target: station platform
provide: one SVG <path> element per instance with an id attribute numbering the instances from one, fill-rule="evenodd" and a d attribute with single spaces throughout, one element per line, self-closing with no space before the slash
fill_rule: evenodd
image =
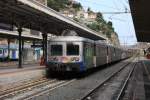
<path id="1" fill-rule="evenodd" d="M 1 60 L 0 64 L 0 68 L 9 68 L 7 67 L 12 68 L 13 68 L 17 66 L 18 65 L 18 61 L 6 61 L 2 62 Z M 40 63 L 40 61 L 25 61 L 24 60 L 23 65 L 31 65 L 29 64 L 34 65 L 39 65 Z"/>
<path id="2" fill-rule="evenodd" d="M 145 92 L 144 90 L 145 94 L 145 100 L 150 100 L 150 59 L 141 59 L 142 63 L 143 67 L 142 65 L 143 69 L 143 78 L 144 84 L 144 88 Z"/>
<path id="3" fill-rule="evenodd" d="M 23 83 L 28 81 L 36 79 L 41 78 L 45 76 L 45 66 L 35 65 L 36 64 L 30 65 L 31 64 L 27 65 L 23 65 L 23 68 L 17 68 L 17 66 L 11 66 L 7 67 L 3 68 L 5 67 L 0 67 L 0 90 L 10 88 L 10 87 L 15 85 L 15 86 Z"/>
<path id="4" fill-rule="evenodd" d="M 12 66 L 4 67 L 0 67 L 0 75 L 10 74 L 23 72 L 33 70 L 41 69 L 45 69 L 45 66 L 41 66 L 37 64 L 31 64 L 29 65 L 23 65 L 22 68 L 18 68 L 18 66 Z"/>
<path id="5" fill-rule="evenodd" d="M 138 60 L 138 61 L 136 65 L 133 73 L 130 79 L 128 86 L 126 90 L 126 93 L 123 100 L 150 100 L 150 59 L 148 59 L 145 57 L 140 57 Z"/>

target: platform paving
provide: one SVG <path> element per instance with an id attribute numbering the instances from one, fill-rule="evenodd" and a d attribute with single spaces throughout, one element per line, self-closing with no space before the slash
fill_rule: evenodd
<path id="1" fill-rule="evenodd" d="M 144 74 L 143 70 L 144 66 L 143 68 L 142 60 L 139 60 L 136 65 L 131 77 L 130 77 L 127 87 L 128 88 L 124 91 L 126 91 L 124 97 L 123 96 L 122 100 L 146 100 L 145 95 L 144 81 L 143 76 L 143 72 Z"/>
<path id="2" fill-rule="evenodd" d="M 18 61 L 6 61 L 4 62 L 0 62 L 0 69 L 5 68 L 14 68 L 18 66 Z M 35 65 L 39 65 L 40 63 L 40 61 L 23 61 L 23 66 L 28 65 L 32 65 L 30 64 Z"/>
<path id="3" fill-rule="evenodd" d="M 144 59 L 142 60 L 144 65 L 143 68 L 143 72 L 144 86 L 145 92 L 146 100 L 150 100 L 150 60 L 146 59 Z"/>
<path id="4" fill-rule="evenodd" d="M 10 68 L 4 69 L 0 69 L 0 89 L 10 88 L 8 87 L 13 86 L 14 86 L 18 84 L 21 84 L 26 81 L 32 80 L 37 78 L 44 77 L 45 75 L 45 67 L 43 66 L 34 66 L 30 65 L 29 67 L 29 65 L 23 68 L 18 69 L 17 67 L 15 68 L 8 69 Z"/>
<path id="5" fill-rule="evenodd" d="M 145 58 L 146 57 L 140 57 L 138 61 L 136 66 L 135 67 L 134 71 L 129 81 L 129 83 L 126 90 L 124 91 L 126 91 L 124 97 L 123 96 L 122 100 L 150 100 L 150 66 L 149 68 L 150 64 L 150 60 Z"/>

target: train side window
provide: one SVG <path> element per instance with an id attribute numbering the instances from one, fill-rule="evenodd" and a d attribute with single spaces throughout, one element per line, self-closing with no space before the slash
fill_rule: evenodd
<path id="1" fill-rule="evenodd" d="M 4 53 L 3 52 L 0 48 L 0 54 Z"/>
<path id="2" fill-rule="evenodd" d="M 107 55 L 109 55 L 109 47 L 107 45 Z"/>
<path id="3" fill-rule="evenodd" d="M 116 56 L 116 49 L 114 47 L 114 56 Z"/>
<path id="4" fill-rule="evenodd" d="M 62 54 L 63 49 L 62 45 L 51 45 L 51 56 L 62 56 L 63 52 Z"/>
<path id="5" fill-rule="evenodd" d="M 67 55 L 79 55 L 79 45 L 69 44 L 67 44 Z"/>

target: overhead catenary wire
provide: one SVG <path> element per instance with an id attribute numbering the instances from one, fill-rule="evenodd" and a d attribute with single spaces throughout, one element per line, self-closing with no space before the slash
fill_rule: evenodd
<path id="1" fill-rule="evenodd" d="M 108 18 L 111 20 L 116 20 L 124 22 L 127 21 L 124 19 L 113 17 L 112 16 L 116 15 L 124 14 L 128 14 L 132 13 L 125 8 L 124 11 L 118 11 L 120 9 L 116 7 L 118 6 L 114 4 L 116 6 L 115 10 L 117 10 L 117 11 L 113 11 L 109 12 L 105 11 L 107 12 L 102 12 L 102 11 L 100 12 L 104 15 L 105 14 L 109 14 L 107 15 L 111 14 L 112 15 Z M 93 5 L 98 5 L 100 4 L 92 1 L 89 1 L 89 2 L 95 4 Z M 89 6 L 82 6 L 87 8 Z M 89 0 L 85 0 L 83 1 L 87 1 Z M 112 8 L 114 9 L 114 7 L 111 7 Z M 82 1 L 84 0 L 79 0 Z M 108 7 L 107 5 L 106 7 Z M 109 7 L 109 8 L 110 8 L 110 7 Z"/>
<path id="2" fill-rule="evenodd" d="M 107 8 L 110 8 L 117 11 L 112 11 L 108 12 L 106 11 L 107 12 L 102 11 L 104 12 L 101 11 L 102 14 L 130 14 L 131 12 L 125 8 L 124 11 L 122 11 L 120 10 L 119 12 L 119 8 L 114 7 L 102 4 L 92 1 L 84 0 L 78 0 L 80 1 L 84 1 L 89 2 L 95 5 L 99 5 L 103 6 Z M 87 8 L 89 6 L 82 6 Z M 116 6 L 117 6 L 117 5 L 116 4 Z"/>
<path id="3" fill-rule="evenodd" d="M 83 7 L 87 6 L 90 7 L 94 7 L 92 6 L 91 5 L 100 6 L 98 7 L 103 9 L 99 9 L 99 12 L 98 9 L 93 10 L 95 11 L 96 10 L 98 12 L 102 13 L 102 15 L 104 15 L 107 20 L 111 20 L 111 21 L 116 23 L 116 21 L 116 20 L 122 22 L 123 25 L 123 23 L 126 24 L 130 24 L 130 25 L 126 27 L 128 27 L 127 30 L 128 35 L 129 33 L 133 33 L 131 30 L 132 26 L 131 28 L 131 23 L 129 23 L 128 19 L 127 21 L 128 17 L 130 19 L 129 17 L 131 17 L 131 11 L 130 9 L 128 0 L 118 0 L 110 1 L 110 3 L 108 3 L 109 1 L 107 3 L 108 4 L 103 4 L 106 2 L 104 2 L 101 0 L 101 2 L 97 0 L 96 1 L 90 0 L 77 0 L 75 1 L 84 2 L 84 6 Z M 87 3 L 90 3 L 90 6 L 89 4 Z M 133 40 L 136 41 L 136 39 Z M 118 24 L 114 24 L 116 25 Z M 132 42 L 131 44 L 133 44 Z M 106 8 L 108 9 L 105 9 Z"/>
<path id="4" fill-rule="evenodd" d="M 124 19 L 113 17 L 109 17 L 110 20 L 113 20 L 111 19 L 121 21 L 123 22 L 126 22 L 126 20 Z"/>
<path id="5" fill-rule="evenodd" d="M 108 8 L 113 9 L 117 11 L 119 10 L 114 7 L 107 5 L 99 3 L 93 1 L 83 0 L 77 0 L 80 1 L 89 2 L 95 5 L 102 6 Z"/>

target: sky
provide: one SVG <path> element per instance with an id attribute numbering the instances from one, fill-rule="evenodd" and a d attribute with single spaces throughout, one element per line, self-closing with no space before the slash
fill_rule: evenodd
<path id="1" fill-rule="evenodd" d="M 111 14 L 114 12 L 123 12 L 127 11 L 124 9 L 128 8 L 126 9 L 130 12 L 130 6 L 129 8 L 128 0 L 75 0 L 81 3 L 85 10 L 86 9 L 89 7 L 92 8 L 90 9 L 96 12 L 100 12 L 98 11 L 102 12 L 103 15 L 105 20 L 108 21 L 112 21 L 113 23 L 113 27 L 115 28 L 115 32 L 119 33 L 118 34 L 121 45 L 132 45 L 136 43 L 137 43 L 137 38 L 136 40 L 135 32 L 132 19 L 131 14 L 129 13 L 115 14 Z"/>

